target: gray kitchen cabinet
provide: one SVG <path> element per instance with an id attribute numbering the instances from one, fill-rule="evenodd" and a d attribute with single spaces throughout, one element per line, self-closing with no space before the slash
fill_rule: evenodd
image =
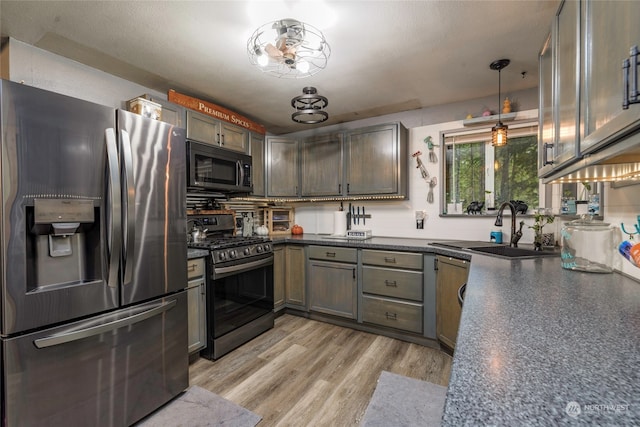
<path id="1" fill-rule="evenodd" d="M 424 316 L 423 306 L 424 294 L 423 254 L 362 249 L 362 322 L 403 330 L 419 334 L 423 334 Z"/>
<path id="2" fill-rule="evenodd" d="M 274 246 L 274 311 L 279 311 L 287 307 L 296 309 L 306 311 L 305 267 L 305 257 L 304 246 L 294 245 L 279 244 Z"/>
<path id="3" fill-rule="evenodd" d="M 266 194 L 265 180 L 266 176 L 265 171 L 265 139 L 264 135 L 258 134 L 253 131 L 250 135 L 250 154 L 252 158 L 252 180 L 253 188 L 252 195 L 257 196 L 265 196 Z"/>
<path id="4" fill-rule="evenodd" d="M 345 141 L 346 159 L 346 195 L 406 195 L 407 179 L 406 169 L 407 155 L 407 130 L 401 123 L 392 123 L 391 124 L 379 125 L 350 131 L 346 133 Z"/>
<path id="5" fill-rule="evenodd" d="M 309 307 L 311 311 L 352 319 L 357 319 L 357 249 L 322 246 L 309 246 L 308 251 L 307 274 L 310 296 Z"/>
<path id="6" fill-rule="evenodd" d="M 563 1 L 553 21 L 551 38 L 545 44 L 539 57 L 540 82 L 539 131 L 539 177 L 562 176 L 563 169 L 570 172 L 577 167 L 576 162 L 583 161 L 602 147 L 611 147 L 640 129 L 640 105 L 632 104 L 625 108 L 623 61 L 629 59 L 631 47 L 640 46 L 640 27 L 637 23 L 637 18 L 640 14 L 640 2 L 602 1 Z M 632 79 L 629 71 L 629 88 Z M 550 113 L 554 116 L 550 122 Z"/>
<path id="7" fill-rule="evenodd" d="M 274 286 L 274 312 L 277 312 L 284 308 L 285 304 L 285 287 L 286 269 L 285 248 L 285 244 L 278 244 L 273 246 L 273 257 L 274 255 L 273 264 Z"/>
<path id="8" fill-rule="evenodd" d="M 562 167 L 579 159 L 579 111 L 578 107 L 579 95 L 580 69 L 579 65 L 580 57 L 578 48 L 580 37 L 580 3 L 576 1 L 566 1 L 561 5 L 556 18 L 556 28 L 555 81 L 556 94 L 555 99 L 555 118 L 556 126 L 553 159 L 554 169 Z"/>
<path id="9" fill-rule="evenodd" d="M 580 159 L 579 147 L 579 99 L 580 63 L 579 51 L 580 31 L 580 3 L 576 1 L 562 2 L 553 20 L 550 34 L 543 47 L 539 56 L 539 137 L 538 141 L 539 161 L 538 175 L 542 177 L 573 163 Z"/>
<path id="10" fill-rule="evenodd" d="M 640 1 L 583 1 L 584 15 L 584 40 L 581 44 L 584 48 L 582 64 L 584 68 L 581 89 L 581 129 L 583 133 L 580 143 L 580 148 L 583 153 L 587 153 L 618 138 L 623 134 L 640 127 L 640 104 L 630 105 L 627 109 L 623 109 L 623 77 L 622 66 L 625 59 L 629 58 L 630 50 L 633 46 L 640 47 Z"/>
<path id="11" fill-rule="evenodd" d="M 249 149 L 249 131 L 241 127 L 222 121 L 216 119 L 210 116 L 191 110 L 187 110 L 186 115 L 186 121 L 187 139 L 213 145 L 230 150 L 246 153 Z"/>
<path id="12" fill-rule="evenodd" d="M 267 137 L 267 197 L 297 197 L 299 194 L 299 150 L 298 141 L 294 139 L 277 137 Z"/>
<path id="13" fill-rule="evenodd" d="M 190 354 L 198 351 L 206 347 L 206 281 L 205 258 L 196 258 L 187 261 L 188 282 L 187 287 L 188 311 L 188 350 Z"/>
<path id="14" fill-rule="evenodd" d="M 301 142 L 301 194 L 303 197 L 308 196 L 338 196 L 342 194 L 343 184 L 343 135 L 339 134 L 331 134 L 306 139 Z"/>
<path id="15" fill-rule="evenodd" d="M 305 247 L 297 245 L 287 245 L 285 248 L 285 302 L 288 307 L 306 311 L 307 302 L 306 293 L 306 283 L 305 279 L 306 275 L 305 266 L 306 262 L 305 253 Z"/>
<path id="16" fill-rule="evenodd" d="M 553 55 L 555 51 L 554 40 L 555 40 L 553 30 L 549 35 L 539 55 L 539 108 L 538 112 L 539 116 L 538 139 L 539 143 L 538 150 L 538 176 L 544 176 L 553 170 L 553 148 L 555 144 L 555 108 L 553 100 L 553 84 L 554 80 L 553 71 Z"/>
<path id="17" fill-rule="evenodd" d="M 462 308 L 458 300 L 458 291 L 462 285 L 467 282 L 469 266 L 469 261 L 437 255 L 436 314 L 436 321 L 437 337 L 440 342 L 454 351 L 456 342 Z"/>

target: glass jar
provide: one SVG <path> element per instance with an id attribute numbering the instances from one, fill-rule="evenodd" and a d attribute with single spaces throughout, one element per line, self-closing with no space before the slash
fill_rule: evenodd
<path id="1" fill-rule="evenodd" d="M 614 256 L 617 252 L 615 241 L 615 229 L 607 223 L 585 218 L 566 223 L 561 230 L 561 259 L 562 267 L 566 269 L 599 273 L 609 273 L 613 271 Z"/>

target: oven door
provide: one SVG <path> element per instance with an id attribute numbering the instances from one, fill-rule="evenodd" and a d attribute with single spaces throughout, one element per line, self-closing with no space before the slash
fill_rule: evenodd
<path id="1" fill-rule="evenodd" d="M 251 192 L 251 157 L 241 153 L 237 153 L 188 140 L 188 165 L 189 187 L 211 190 L 235 192 Z"/>
<path id="2" fill-rule="evenodd" d="M 274 299 L 273 290 L 273 254 L 271 253 L 263 258 L 235 265 L 219 266 L 214 266 L 211 280 L 209 284 L 208 295 L 209 334 L 215 340 L 263 316 L 273 312 Z"/>

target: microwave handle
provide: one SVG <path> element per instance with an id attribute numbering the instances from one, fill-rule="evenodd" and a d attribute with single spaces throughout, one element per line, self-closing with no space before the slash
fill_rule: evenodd
<path id="1" fill-rule="evenodd" d="M 244 182 L 244 169 L 240 160 L 239 159 L 236 163 L 237 168 L 238 170 L 236 186 L 242 186 Z"/>

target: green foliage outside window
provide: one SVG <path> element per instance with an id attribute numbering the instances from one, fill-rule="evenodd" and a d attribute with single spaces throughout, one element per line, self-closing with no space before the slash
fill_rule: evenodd
<path id="1" fill-rule="evenodd" d="M 446 204 L 461 202 L 464 210 L 471 201 L 483 202 L 487 200 L 493 201 L 494 206 L 498 207 L 502 202 L 512 200 L 522 200 L 531 208 L 539 207 L 539 191 L 537 171 L 537 135 L 528 135 L 519 137 L 509 138 L 507 146 L 495 148 L 491 146 L 490 142 L 481 140 L 475 142 L 451 144 L 446 145 L 445 156 L 445 166 Z M 493 160 L 493 164 L 487 164 L 489 160 Z"/>

